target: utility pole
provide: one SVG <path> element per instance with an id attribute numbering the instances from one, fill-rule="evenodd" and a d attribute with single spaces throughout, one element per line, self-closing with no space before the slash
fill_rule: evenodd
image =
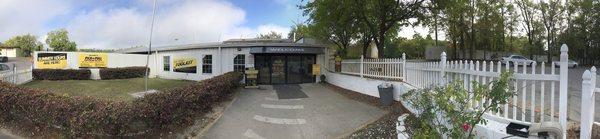
<path id="1" fill-rule="evenodd" d="M 145 89 L 146 93 L 148 91 L 148 87 L 149 69 L 149 58 L 151 54 L 152 41 L 153 29 L 155 17 L 156 7 L 156 0 L 153 1 L 153 6 L 152 19 L 150 31 L 149 40 L 148 50 L 146 64 L 144 84 L 145 84 Z"/>

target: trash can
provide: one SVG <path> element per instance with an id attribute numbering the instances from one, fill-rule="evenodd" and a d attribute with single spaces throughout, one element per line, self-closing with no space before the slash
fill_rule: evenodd
<path id="1" fill-rule="evenodd" d="M 388 106 L 392 104 L 394 100 L 393 99 L 393 85 L 390 83 L 384 83 L 379 85 L 378 84 L 378 89 L 381 103 L 386 106 Z"/>

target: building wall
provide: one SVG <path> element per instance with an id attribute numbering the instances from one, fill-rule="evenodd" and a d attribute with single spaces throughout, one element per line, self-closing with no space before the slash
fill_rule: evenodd
<path id="1" fill-rule="evenodd" d="M 146 64 L 146 59 L 147 55 L 135 54 L 128 54 L 110 53 L 106 53 L 107 55 L 107 67 L 110 68 L 128 67 L 141 66 L 145 66 Z M 34 68 L 37 68 L 37 54 L 40 53 L 66 53 L 67 55 L 67 67 L 64 69 L 79 69 L 79 54 L 84 53 L 86 52 L 59 52 L 51 51 L 53 52 L 47 51 L 35 51 L 33 57 L 34 64 Z M 150 57 L 150 61 L 151 61 L 149 64 L 151 67 L 154 66 L 152 62 L 153 60 L 154 61 L 153 57 Z M 151 68 L 151 75 L 152 73 L 153 72 Z"/>
<path id="2" fill-rule="evenodd" d="M 2 54 L 0 54 L 1 56 L 12 57 L 17 57 L 17 49 L 15 48 L 2 48 L 0 52 Z"/>
<path id="3" fill-rule="evenodd" d="M 173 51 L 165 51 L 152 54 L 152 56 L 158 61 L 154 61 L 156 66 L 150 69 L 156 69 L 156 76 L 161 78 L 174 79 L 197 80 L 201 80 L 210 78 L 214 76 L 220 75 L 234 70 L 234 58 L 239 54 L 245 54 L 245 67 L 254 67 L 254 57 L 249 52 L 250 48 L 209 48 L 204 49 L 183 50 Z M 173 59 L 179 57 L 194 57 L 197 61 L 197 73 L 182 73 L 173 71 Z M 203 63 L 202 58 L 207 55 L 212 55 L 212 73 L 202 73 L 202 65 Z M 164 71 L 163 67 L 165 63 L 164 62 L 165 56 L 170 56 L 170 66 L 169 71 Z"/>

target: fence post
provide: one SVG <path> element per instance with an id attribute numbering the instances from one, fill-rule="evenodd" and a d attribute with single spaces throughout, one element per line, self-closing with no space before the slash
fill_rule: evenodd
<path id="1" fill-rule="evenodd" d="M 561 45 L 560 64 L 560 83 L 559 90 L 560 88 L 559 95 L 559 123 L 561 124 L 563 132 L 563 139 L 566 139 L 566 135 L 567 123 L 567 111 L 568 113 L 567 107 L 568 95 L 567 97 L 568 89 L 568 48 L 566 44 Z"/>
<path id="2" fill-rule="evenodd" d="M 363 78 L 364 70 L 364 55 L 361 55 L 360 62 L 360 77 Z"/>
<path id="3" fill-rule="evenodd" d="M 405 83 L 406 81 L 407 83 L 406 70 L 406 55 L 404 52 L 402 55 L 402 77 Z"/>
<path id="4" fill-rule="evenodd" d="M 594 104 L 595 96 L 594 94 L 595 84 L 592 82 L 596 80 L 595 78 L 592 74 L 596 75 L 595 74 L 595 67 L 593 67 L 591 73 L 590 70 L 586 70 L 582 76 L 583 81 L 582 82 L 582 87 L 581 114 L 581 118 L 580 122 L 581 125 L 580 138 L 584 139 L 585 138 L 591 138 L 591 134 L 593 122 L 594 112 Z"/>
<path id="5" fill-rule="evenodd" d="M 446 66 L 447 58 L 446 52 L 442 52 L 441 55 L 441 59 L 440 63 L 441 65 L 440 69 L 441 73 L 440 74 L 440 78 L 439 76 L 441 83 L 440 81 L 440 86 L 444 86 L 446 82 L 445 81 L 445 70 Z"/>
<path id="6" fill-rule="evenodd" d="M 12 76 L 11 76 L 13 80 L 12 81 L 13 84 L 17 84 L 17 73 L 16 64 L 14 63 L 11 65 L 13 66 L 12 71 Z"/>

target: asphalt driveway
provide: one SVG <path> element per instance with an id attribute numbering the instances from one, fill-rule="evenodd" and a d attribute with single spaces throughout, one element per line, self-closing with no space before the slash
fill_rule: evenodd
<path id="1" fill-rule="evenodd" d="M 230 107 L 225 110 L 223 115 L 205 135 L 203 138 L 249 138 L 254 139 L 277 138 L 335 138 L 348 135 L 363 126 L 383 116 L 387 112 L 378 108 L 349 99 L 320 84 L 301 84 L 299 85 L 282 85 L 270 86 L 272 85 L 261 86 L 261 89 L 244 89 L 238 94 L 237 99 Z"/>

